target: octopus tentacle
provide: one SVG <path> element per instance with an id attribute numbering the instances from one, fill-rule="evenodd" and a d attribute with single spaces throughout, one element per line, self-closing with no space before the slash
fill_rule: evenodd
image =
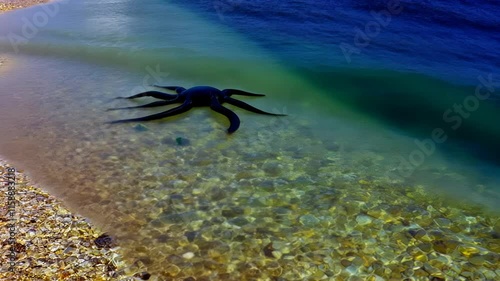
<path id="1" fill-rule="evenodd" d="M 234 99 L 230 97 L 227 97 L 223 100 L 228 103 L 236 106 L 241 108 L 255 113 L 268 115 L 279 116 L 287 116 L 284 114 L 278 114 L 266 112 L 252 106 L 246 103 L 239 100 Z"/>
<path id="2" fill-rule="evenodd" d="M 111 124 L 122 123 L 132 122 L 143 121 L 148 121 L 160 119 L 171 116 L 177 115 L 185 112 L 190 110 L 192 107 L 192 102 L 190 101 L 186 101 L 181 105 L 177 107 L 171 109 L 164 112 L 138 118 L 119 120 L 114 121 L 110 122 Z"/>
<path id="3" fill-rule="evenodd" d="M 263 94 L 259 94 L 248 92 L 242 90 L 234 89 L 226 89 L 222 90 L 222 93 L 228 96 L 235 95 L 252 96 L 266 96 Z"/>
<path id="4" fill-rule="evenodd" d="M 215 111 L 227 117 L 230 122 L 230 126 L 227 130 L 228 133 L 232 133 L 236 131 L 239 128 L 240 124 L 240 120 L 238 116 L 232 111 L 222 106 L 217 99 L 217 98 L 213 97 L 211 103 L 210 108 Z"/>
<path id="5" fill-rule="evenodd" d="M 156 107 L 178 103 L 178 99 L 174 99 L 172 100 L 162 101 L 158 101 L 142 105 L 137 106 L 125 107 L 115 108 L 111 108 L 107 109 L 107 111 L 111 111 L 118 110 L 128 109 L 145 108 Z"/>
<path id="6" fill-rule="evenodd" d="M 127 97 L 117 97 L 117 99 L 133 99 L 141 97 L 151 97 L 160 99 L 165 100 L 170 100 L 174 99 L 178 97 L 178 95 L 169 94 L 157 91 L 145 91 L 147 92 L 138 93 L 138 94 Z"/>

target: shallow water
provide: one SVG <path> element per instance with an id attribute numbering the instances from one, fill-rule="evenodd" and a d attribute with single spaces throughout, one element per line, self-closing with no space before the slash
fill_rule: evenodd
<path id="1" fill-rule="evenodd" d="M 343 237 L 361 229 L 355 225 L 368 211 L 390 205 L 399 210 L 425 208 L 419 196 L 407 197 L 408 190 L 420 194 L 427 190 L 436 191 L 446 197 L 497 212 L 500 198 L 494 167 L 467 156 L 444 154 L 439 150 L 424 158 L 424 163 L 413 170 L 403 166 L 401 157 L 408 159 L 418 148 L 413 138 L 372 119 L 356 110 L 352 102 L 330 98 L 337 91 L 280 64 L 272 56 L 233 32 L 198 19 L 187 11 L 166 4 L 146 6 L 137 11 L 161 20 L 161 29 L 126 14 L 138 6 L 119 0 L 107 9 L 90 1 L 60 5 L 61 13 L 15 54 L 6 42 L 0 43 L 12 65 L 0 76 L 2 116 L 0 146 L 0 154 L 27 171 L 40 184 L 117 237 L 128 259 L 146 264 L 150 272 L 172 275 L 176 268 L 164 269 L 172 263 L 183 270 L 178 276 L 207 276 L 212 279 L 251 278 L 247 265 L 262 257 L 261 249 L 270 241 L 283 241 L 296 244 L 325 243 L 322 248 L 332 247 L 322 235 Z M 264 110 L 289 114 L 280 118 L 257 115 L 234 107 L 242 122 L 240 129 L 232 135 L 226 135 L 227 119 L 207 109 L 201 108 L 168 120 L 145 123 L 146 129 L 135 124 L 109 125 L 105 121 L 146 115 L 157 110 L 106 111 L 107 108 L 140 103 L 113 99 L 143 91 L 152 83 L 174 84 L 186 87 L 201 84 L 266 93 L 266 98 L 240 98 Z M 12 19 L 32 15 L 41 9 L 36 7 L 0 17 L 3 32 L 20 29 Z M 287 260 L 279 264 L 280 268 L 294 268 L 294 262 Z M 188 260 L 179 257 L 192 251 L 196 257 Z M 295 244 L 293 254 L 304 250 Z M 413 212 L 401 216 L 411 220 Z M 187 145 L 178 145 L 178 137 Z M 411 224 L 420 224 L 418 217 Z M 354 86 L 351 96 L 357 96 Z"/>

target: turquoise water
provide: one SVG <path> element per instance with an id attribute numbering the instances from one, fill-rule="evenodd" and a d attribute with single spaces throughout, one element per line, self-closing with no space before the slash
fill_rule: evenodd
<path id="1" fill-rule="evenodd" d="M 328 253 L 338 264 L 341 251 L 336 248 L 345 239 L 361 232 L 370 237 L 356 242 L 383 244 L 401 229 L 390 232 L 383 224 L 404 219 L 412 226 L 437 227 L 423 222 L 424 218 L 444 216 L 432 209 L 464 207 L 451 213 L 473 215 L 468 208 L 478 207 L 498 213 L 499 194 L 496 167 L 462 150 L 455 141 L 441 145 L 430 143 L 433 129 L 442 126 L 447 134 L 455 133 L 425 113 L 442 111 L 474 89 L 453 85 L 422 76 L 367 70 L 336 70 L 332 76 L 286 65 L 272 53 L 223 25 L 207 21 L 182 8 L 163 2 L 141 5 L 131 1 L 99 3 L 80 1 L 56 4 L 59 10 L 26 41 L 14 48 L 8 40 L 0 40 L 0 47 L 8 62 L 0 77 L 2 114 L 0 148 L 0 154 L 30 174 L 34 180 L 67 202 L 74 210 L 86 215 L 117 238 L 129 261 L 141 261 L 149 271 L 162 275 L 173 275 L 176 268 L 164 269 L 172 264 L 181 269 L 175 277 L 201 276 L 213 280 L 250 280 L 256 276 L 275 276 L 277 268 L 288 271 L 290 281 L 303 278 L 291 268 L 306 266 L 292 257 L 303 254 L 313 243 Z M 113 98 L 147 90 L 152 83 L 184 86 L 209 85 L 221 88 L 236 88 L 267 94 L 266 98 L 240 98 L 261 109 L 290 116 L 278 118 L 258 115 L 232 107 L 242 120 L 241 128 L 232 135 L 226 135 L 227 119 L 207 109 L 200 108 L 174 118 L 144 124 L 147 130 L 138 129 L 135 124 L 109 125 L 106 121 L 147 115 L 160 110 L 138 110 L 105 112 L 107 108 L 137 104 Z M 440 92 L 458 93 L 448 99 L 439 99 L 433 108 L 422 102 L 423 118 L 401 120 L 402 113 L 387 114 L 390 110 L 376 110 L 385 105 L 405 111 L 404 101 L 397 100 L 399 91 L 413 91 L 411 104 L 427 99 Z M 0 35 L 23 34 L 26 22 L 45 11 L 41 6 L 0 15 Z M 495 133 L 494 124 L 484 122 L 493 110 L 489 104 L 482 105 L 463 127 L 464 132 Z M 270 240 L 287 257 L 283 244 L 293 243 L 287 258 L 261 266 L 262 249 Z M 473 239 L 492 228 L 490 223 L 475 224 L 467 234 Z M 387 102 L 377 99 L 376 92 L 398 85 Z M 390 245 L 391 249 L 373 257 L 385 262 L 400 246 Z M 335 264 L 330 266 L 335 274 L 352 274 L 352 268 L 344 269 Z M 396 217 L 378 215 L 381 209 L 398 209 Z M 187 252 L 194 252 L 196 258 L 189 260 L 177 259 Z M 437 201 L 425 201 L 429 192 L 439 193 Z M 189 140 L 189 145 L 179 146 L 175 140 L 180 137 Z M 366 223 L 366 214 L 372 214 L 373 225 Z M 359 276 L 370 274 L 367 268 L 358 270 Z M 256 264 L 261 273 L 255 273 L 249 264 Z M 462 228 L 463 220 L 456 218 L 456 224 Z M 367 88 L 374 95 L 366 97 Z M 413 122 L 414 131 L 406 127 Z M 484 248 L 495 248 L 484 242 Z"/>

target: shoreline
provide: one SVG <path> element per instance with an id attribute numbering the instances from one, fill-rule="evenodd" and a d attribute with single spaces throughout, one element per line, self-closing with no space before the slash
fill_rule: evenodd
<path id="1" fill-rule="evenodd" d="M 69 278 L 73 280 L 121 280 L 126 278 L 124 274 L 125 268 L 121 258 L 119 247 L 87 219 L 78 214 L 73 213 L 66 208 L 63 202 L 38 187 L 32 185 L 30 179 L 23 173 L 0 158 L 0 175 L 2 182 L 3 191 L 0 196 L 1 227 L 8 230 L 0 234 L 2 252 L 1 263 L 0 280 L 65 280 Z"/>
<path id="2" fill-rule="evenodd" d="M 45 3 L 50 2 L 50 0 L 4 0 L 0 1 L 0 14 L 10 11 L 29 7 Z"/>

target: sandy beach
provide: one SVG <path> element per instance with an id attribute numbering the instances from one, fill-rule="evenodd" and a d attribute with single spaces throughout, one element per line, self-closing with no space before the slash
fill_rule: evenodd
<path id="1" fill-rule="evenodd" d="M 11 10 L 25 8 L 31 6 L 49 2 L 48 0 L 1 0 L 0 3 L 0 13 L 6 12 Z"/>
<path id="2" fill-rule="evenodd" d="M 25 175 L 4 161 L 0 161 L 0 175 L 2 179 L 3 191 L 0 196 L 1 227 L 8 230 L 1 233 L 2 248 L 0 280 L 114 280 L 120 276 L 118 247 L 112 244 L 108 245 L 100 244 L 104 236 L 98 239 L 103 234 L 83 217 L 73 213 L 64 207 L 63 203 L 39 188 L 33 186 Z"/>

